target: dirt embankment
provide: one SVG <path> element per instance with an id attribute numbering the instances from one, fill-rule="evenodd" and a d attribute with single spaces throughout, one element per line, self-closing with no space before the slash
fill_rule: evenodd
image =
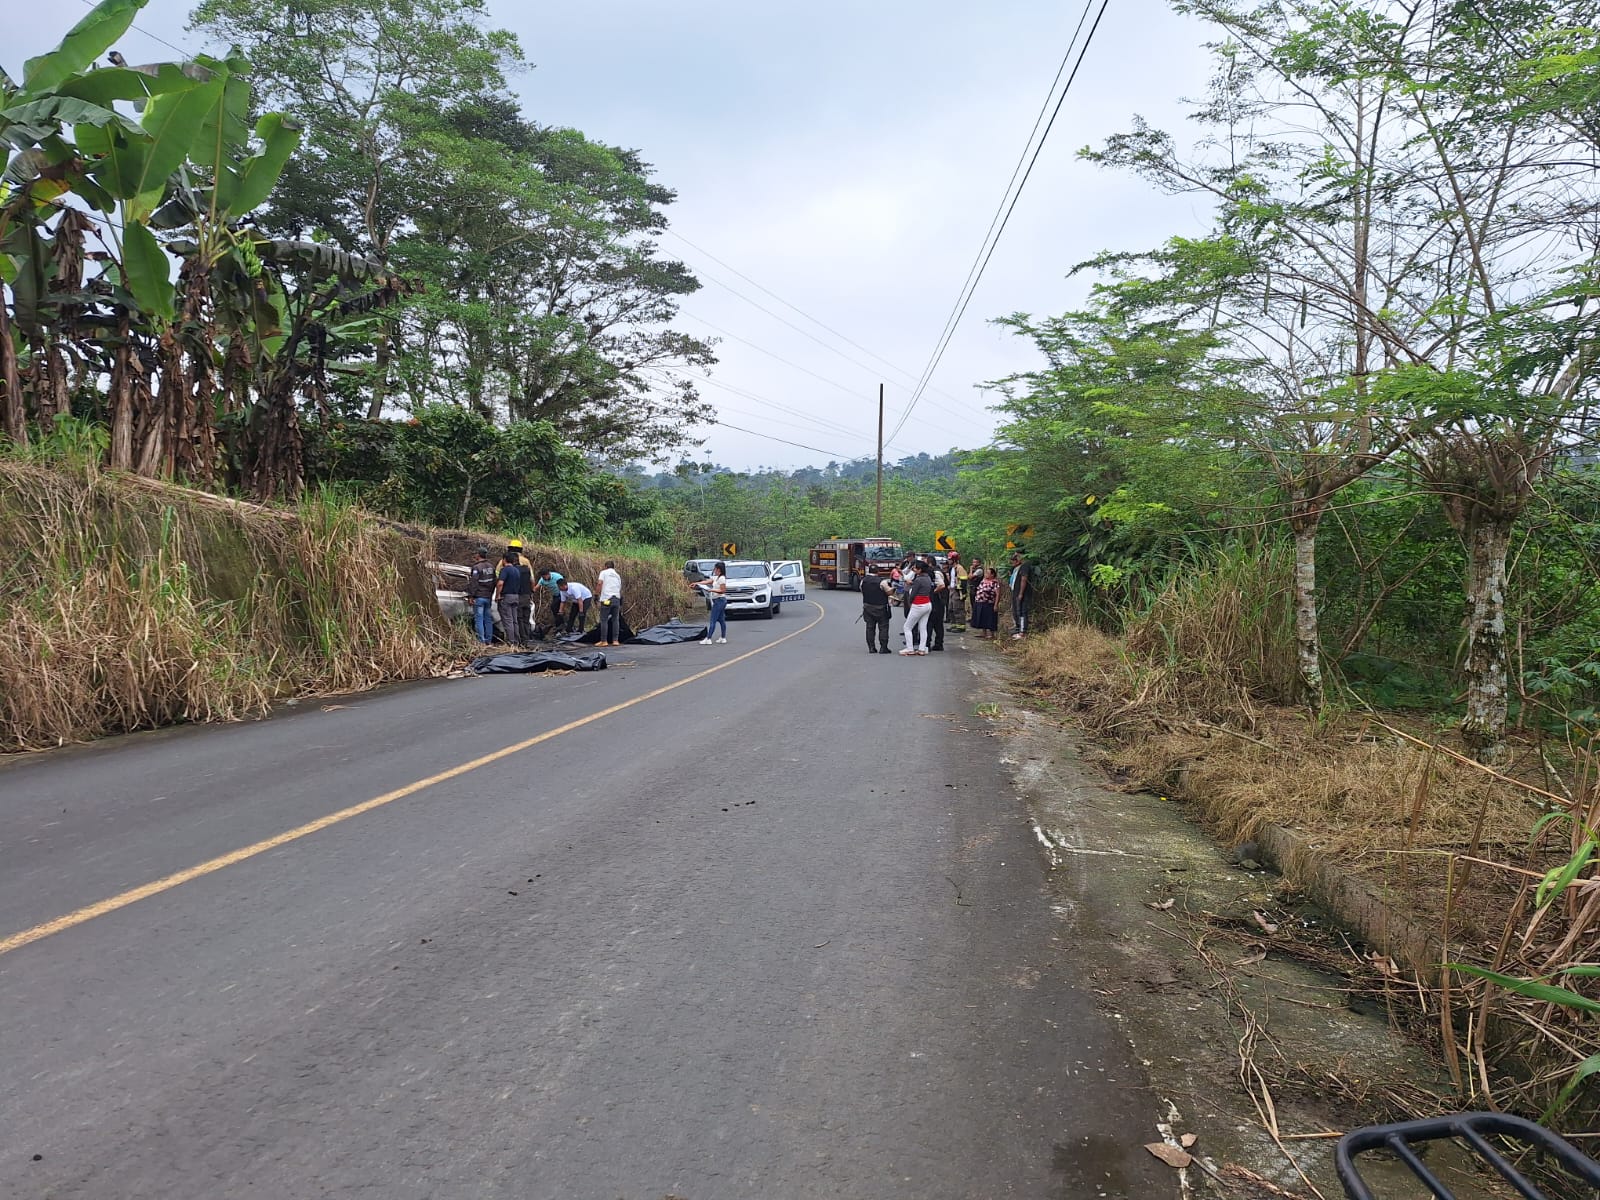
<path id="1" fill-rule="evenodd" d="M 1312 720 L 1301 710 L 1265 703 L 1256 684 L 1262 655 L 1184 656 L 1166 638 L 1159 653 L 1142 651 L 1139 628 L 1120 642 L 1091 627 L 1068 624 L 1028 639 L 1015 656 L 1035 687 L 1101 741 L 1089 754 L 1120 788 L 1189 802 L 1189 813 L 1227 846 L 1241 846 L 1245 857 L 1275 860 L 1291 884 L 1307 889 L 1368 942 L 1353 970 L 1408 978 L 1394 1009 L 1417 1036 L 1433 1044 L 1466 1105 L 1502 1107 L 1536 1116 L 1545 1111 L 1566 1129 L 1592 1129 L 1600 1096 L 1579 1065 L 1600 1047 L 1600 1032 L 1580 1009 L 1520 993 L 1445 963 L 1469 962 L 1512 979 L 1559 979 L 1580 995 L 1594 993 L 1593 980 L 1571 965 L 1600 959 L 1600 880 L 1576 879 L 1560 902 L 1538 907 L 1535 884 L 1572 856 L 1570 829 L 1583 826 L 1584 792 L 1550 771 L 1550 756 L 1537 746 L 1506 774 L 1488 772 L 1458 755 L 1433 728 L 1358 709 Z"/>
<path id="2" fill-rule="evenodd" d="M 248 718 L 289 696 L 349 692 L 444 672 L 473 651 L 470 637 L 440 618 L 430 560 L 469 561 L 472 546 L 500 547 L 501 538 L 399 525 L 325 499 L 309 498 L 292 507 L 260 506 L 138 477 L 56 470 L 0 459 L 0 753 L 37 749 L 174 723 Z M 634 625 L 649 624 L 685 610 L 684 584 L 664 565 L 618 560 L 629 589 L 627 615 Z M 578 578 L 592 581 L 605 556 L 531 546 L 530 555 Z"/>

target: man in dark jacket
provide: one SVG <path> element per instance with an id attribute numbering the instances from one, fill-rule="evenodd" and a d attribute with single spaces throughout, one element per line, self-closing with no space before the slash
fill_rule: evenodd
<path id="1" fill-rule="evenodd" d="M 482 644 L 491 644 L 494 636 L 493 608 L 497 574 L 495 565 L 490 561 L 487 547 L 481 546 L 476 549 L 475 560 L 470 569 L 467 588 L 467 596 L 472 608 L 475 634 Z"/>
<path id="2" fill-rule="evenodd" d="M 863 618 L 866 628 L 866 640 L 869 653 L 889 654 L 888 642 L 891 608 L 892 585 L 889 579 L 868 574 L 862 578 L 859 588 L 863 601 Z"/>

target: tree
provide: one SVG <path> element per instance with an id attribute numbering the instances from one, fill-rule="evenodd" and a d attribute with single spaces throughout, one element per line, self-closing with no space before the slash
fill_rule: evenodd
<path id="1" fill-rule="evenodd" d="M 313 232 L 347 252 L 368 258 L 387 268 L 395 240 L 436 195 L 413 168 L 408 147 L 413 135 L 431 123 L 433 114 L 467 95 L 502 93 L 507 73 L 524 63 L 514 35 L 486 28 L 484 0 L 329 0 L 313 5 L 275 5 L 246 0 L 205 0 L 191 14 L 191 27 L 224 44 L 239 46 L 254 65 L 256 83 L 264 102 L 280 106 L 307 127 L 304 148 L 287 166 L 282 184 L 262 218 L 263 225 L 295 240 Z M 368 416 L 380 416 L 388 399 L 393 347 L 386 322 L 376 332 Z"/>
<path id="2" fill-rule="evenodd" d="M 1429 400 L 1457 394 L 1454 384 L 1418 385 L 1416 372 L 1474 374 L 1483 384 L 1498 371 L 1500 332 L 1513 315 L 1538 312 L 1571 256 L 1548 252 L 1570 244 L 1572 213 L 1587 210 L 1581 169 L 1550 138 L 1527 145 L 1530 117 L 1508 104 L 1487 102 L 1495 61 L 1486 26 L 1466 9 L 1280 2 L 1244 7 L 1225 0 L 1181 4 L 1224 32 L 1213 95 L 1199 114 L 1215 131 L 1196 156 L 1182 155 L 1168 137 L 1141 125 L 1093 157 L 1138 171 L 1169 190 L 1207 193 L 1218 206 L 1217 244 L 1229 247 L 1234 263 L 1215 280 L 1180 269 L 1163 274 L 1155 301 L 1191 321 L 1224 326 L 1262 364 L 1257 394 L 1272 399 L 1280 442 L 1260 447 L 1279 466 L 1296 540 L 1302 674 L 1309 686 L 1315 639 L 1315 529 L 1332 495 L 1403 447 L 1420 449 L 1426 433 L 1435 452 L 1426 461 L 1490 466 L 1547 443 L 1517 433 L 1501 452 L 1439 454 L 1436 432 L 1450 427 L 1458 441 L 1474 429 L 1426 406 Z M 1504 575 L 1503 537 L 1473 534 L 1466 591 L 1475 616 L 1469 626 L 1467 742 L 1486 760 L 1497 756 L 1504 724 L 1504 657 L 1492 634 L 1504 604 L 1492 581 Z M 1458 526 L 1466 536 L 1516 519 L 1521 507 L 1499 502 Z M 1566 369 L 1585 356 L 1571 352 L 1552 378 L 1582 383 Z M 1410 382 L 1406 387 L 1376 385 L 1386 371 Z"/>

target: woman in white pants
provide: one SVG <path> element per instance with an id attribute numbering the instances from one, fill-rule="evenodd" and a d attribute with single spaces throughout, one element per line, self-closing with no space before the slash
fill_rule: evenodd
<path id="1" fill-rule="evenodd" d="M 906 656 L 928 654 L 928 636 L 927 627 L 932 611 L 932 596 L 934 585 L 931 568 L 924 562 L 917 562 L 915 575 L 909 586 L 910 603 L 904 626 L 904 633 L 907 645 L 899 654 Z"/>

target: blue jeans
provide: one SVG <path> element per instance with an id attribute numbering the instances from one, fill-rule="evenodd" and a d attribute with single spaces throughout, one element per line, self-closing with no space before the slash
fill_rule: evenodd
<path id="1" fill-rule="evenodd" d="M 722 637 L 727 635 L 727 621 L 726 616 L 727 602 L 726 597 L 716 597 L 712 601 L 706 636 L 710 638 L 716 636 L 715 632 L 720 622 Z"/>
<path id="2" fill-rule="evenodd" d="M 492 644 L 494 631 L 492 611 L 493 600 L 491 596 L 473 599 L 473 613 L 475 633 L 479 641 L 484 644 Z"/>

